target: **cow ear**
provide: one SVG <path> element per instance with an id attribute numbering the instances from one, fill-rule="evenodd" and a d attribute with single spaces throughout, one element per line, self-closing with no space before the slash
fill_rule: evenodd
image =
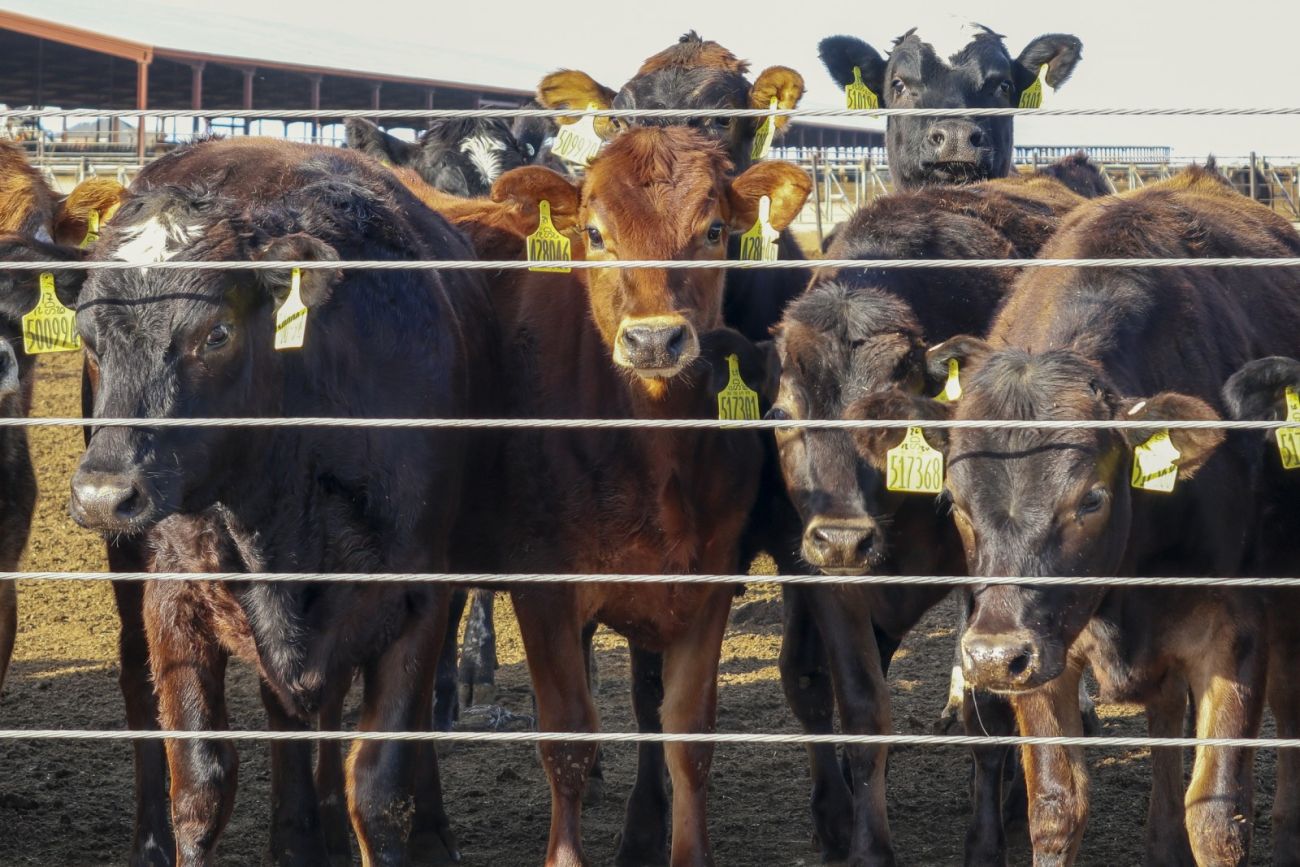
<path id="1" fill-rule="evenodd" d="M 728 199 L 731 211 L 730 219 L 731 227 L 737 231 L 745 231 L 751 228 L 758 219 L 760 201 L 764 196 L 771 197 L 770 224 L 779 231 L 784 231 L 798 216 L 811 190 L 811 181 L 807 173 L 793 164 L 782 161 L 764 161 L 754 165 L 730 182 L 728 189 Z"/>
<path id="2" fill-rule="evenodd" d="M 346 142 L 348 147 L 359 151 L 381 162 L 387 162 L 397 165 L 404 165 L 409 162 L 413 146 L 385 132 L 372 122 L 359 118 L 347 118 L 345 122 Z"/>
<path id="3" fill-rule="evenodd" d="M 1120 432 L 1131 449 L 1145 442 L 1161 428 L 1160 422 L 1188 420 L 1201 421 L 1219 421 L 1221 416 L 1208 404 L 1199 398 L 1172 392 L 1163 392 L 1149 398 L 1139 399 L 1126 398 L 1120 402 L 1117 418 L 1123 420 L 1151 422 L 1151 429 L 1127 429 Z M 1175 462 L 1178 467 L 1178 480 L 1188 480 L 1211 457 L 1214 451 L 1226 438 L 1223 430 L 1210 428 L 1197 430 L 1169 429 L 1170 441 L 1179 454 Z"/>
<path id="4" fill-rule="evenodd" d="M 126 188 L 114 179 L 94 177 L 79 183 L 61 204 L 55 218 L 54 239 L 59 244 L 75 246 L 96 240 L 88 237 L 91 210 L 96 212 L 101 226 L 111 219 L 126 196 Z"/>
<path id="5" fill-rule="evenodd" d="M 737 331 L 729 328 L 718 328 L 700 335 L 700 356 L 709 363 L 712 376 L 713 391 L 717 392 L 726 387 L 730 379 L 728 356 L 736 355 L 741 377 L 745 384 L 759 395 L 761 405 L 769 403 L 764 396 L 764 379 L 766 375 L 765 355 L 761 344 L 756 344 Z"/>
<path id="6" fill-rule="evenodd" d="M 773 66 L 762 71 L 751 89 L 750 96 L 750 107 L 757 109 L 769 109 L 774 98 L 777 102 L 777 109 L 792 109 L 796 108 L 805 90 L 804 78 L 795 70 L 782 66 Z M 788 123 L 789 117 L 776 117 L 775 122 L 776 130 L 783 130 Z"/>
<path id="7" fill-rule="evenodd" d="M 20 235 L 1 235 L 0 240 L 0 316 L 15 323 L 20 321 L 22 316 L 34 308 L 40 296 L 40 272 L 27 270 L 10 270 L 3 267 L 3 262 L 42 261 L 81 261 L 86 253 L 74 246 L 46 243 Z M 83 283 L 89 272 L 82 270 L 57 270 L 50 272 L 54 275 L 56 296 L 64 306 L 75 309 Z"/>
<path id="8" fill-rule="evenodd" d="M 585 109 L 589 107 L 607 109 L 612 106 L 616 92 L 602 85 L 584 72 L 573 70 L 559 70 L 544 77 L 537 87 L 537 101 L 546 109 Z M 610 118 L 596 118 L 595 129 L 604 139 L 613 135 L 615 127 Z M 555 118 L 555 122 L 561 126 L 575 123 L 579 118 Z"/>
<path id="9" fill-rule="evenodd" d="M 526 166 L 504 173 L 494 184 L 491 191 L 491 200 L 510 205 L 513 219 L 509 228 L 525 237 L 537 229 L 539 216 L 538 203 L 544 199 L 549 203 L 552 223 L 561 232 L 574 229 L 577 225 L 580 203 L 580 189 L 567 178 L 551 170 L 537 166 Z"/>
<path id="10" fill-rule="evenodd" d="M 1231 417 L 1235 419 L 1254 420 L 1282 420 L 1288 415 L 1285 393 L 1288 387 L 1300 394 L 1300 361 L 1290 358 L 1275 356 L 1249 362 L 1229 378 L 1223 389 L 1223 396 Z"/>
<path id="11" fill-rule="evenodd" d="M 885 70 L 887 63 L 873 47 L 856 37 L 839 35 L 825 38 L 819 44 L 819 55 L 831 77 L 842 89 L 855 81 L 854 67 L 860 71 L 862 80 L 872 92 L 883 99 Z"/>
<path id="12" fill-rule="evenodd" d="M 1044 63 L 1048 66 L 1046 83 L 1054 89 L 1059 88 L 1069 79 L 1081 57 L 1082 42 L 1076 37 L 1068 34 L 1049 34 L 1037 37 L 1025 47 L 1015 62 L 1014 75 L 1018 92 L 1028 87 L 1038 75 L 1039 69 Z"/>
<path id="13" fill-rule="evenodd" d="M 310 235 L 301 232 L 275 238 L 266 246 L 258 257 L 259 261 L 293 261 L 336 262 L 340 259 L 337 251 L 330 245 Z M 343 272 L 339 269 L 309 269 L 301 271 L 299 292 L 303 303 L 309 308 L 319 307 L 329 301 L 334 287 L 342 278 Z M 292 270 L 259 271 L 263 284 L 274 297 L 276 305 L 283 304 L 291 288 Z"/>
<path id="14" fill-rule="evenodd" d="M 946 420 L 952 417 L 953 405 L 896 389 L 873 393 L 854 401 L 843 413 L 844 419 L 863 420 L 885 419 L 894 420 Z M 884 471 L 887 464 L 887 453 L 901 443 L 907 432 L 907 428 L 854 428 L 852 435 L 859 454 L 876 469 Z M 926 428 L 923 433 L 927 443 L 947 456 L 948 444 L 948 430 L 944 428 Z"/>
<path id="15" fill-rule="evenodd" d="M 947 382 L 949 374 L 949 362 L 955 359 L 958 363 L 959 375 L 963 376 L 979 367 L 992 351 L 990 344 L 980 338 L 970 335 L 958 335 L 928 349 L 926 353 L 925 366 L 927 389 L 932 393 L 943 387 Z"/>

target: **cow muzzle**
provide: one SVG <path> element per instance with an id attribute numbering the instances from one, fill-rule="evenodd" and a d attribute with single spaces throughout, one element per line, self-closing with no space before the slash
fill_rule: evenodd
<path id="1" fill-rule="evenodd" d="M 672 378 L 699 356 L 699 339 L 694 327 L 682 316 L 657 316 L 622 320 L 614 341 L 614 362 L 619 366 L 630 369 L 642 377 L 655 378 Z"/>
<path id="2" fill-rule="evenodd" d="M 883 559 L 879 544 L 880 536 L 878 525 L 869 516 L 842 519 L 814 517 L 804 531 L 802 542 L 802 556 L 810 564 L 826 574 L 863 575 Z"/>
<path id="3" fill-rule="evenodd" d="M 935 122 L 926 132 L 924 151 L 926 157 L 924 161 L 929 168 L 959 172 L 964 171 L 968 172 L 980 168 L 986 160 L 990 136 L 978 125 L 969 121 L 958 119 L 948 119 Z"/>
<path id="4" fill-rule="evenodd" d="M 1064 669 L 1064 654 L 1052 653 L 1041 639 L 1024 630 L 1003 633 L 985 634 L 968 629 L 961 642 L 961 650 L 963 674 L 968 686 L 998 692 L 1014 692 L 1028 690 L 1041 686 L 1059 675 Z"/>
<path id="5" fill-rule="evenodd" d="M 149 486 L 142 474 L 135 472 L 106 472 L 81 468 L 73 476 L 70 503 L 70 515 L 83 528 L 107 532 L 129 532 L 141 529 L 155 511 L 155 499 Z"/>

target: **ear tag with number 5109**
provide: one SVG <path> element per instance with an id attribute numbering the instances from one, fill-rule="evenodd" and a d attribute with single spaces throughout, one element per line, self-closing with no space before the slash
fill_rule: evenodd
<path id="1" fill-rule="evenodd" d="M 1172 443 L 1167 429 L 1155 434 L 1135 449 L 1131 481 L 1131 487 L 1138 489 L 1168 493 L 1174 490 L 1178 469 L 1175 463 L 1181 454 Z"/>
<path id="2" fill-rule="evenodd" d="M 301 270 L 295 267 L 292 271 L 290 291 L 286 299 L 277 311 L 276 318 L 274 346 L 276 350 L 299 349 L 304 343 L 308 309 L 301 299 Z"/>
<path id="3" fill-rule="evenodd" d="M 1284 470 L 1300 468 L 1300 428 L 1290 427 L 1277 429 L 1275 432 Z M 1287 422 L 1300 422 L 1300 397 L 1291 386 L 1285 388 L 1285 396 L 1287 407 Z"/>
<path id="4" fill-rule="evenodd" d="M 776 127 L 776 119 L 774 114 L 769 114 L 757 130 L 750 156 L 752 160 L 758 161 L 766 158 L 770 152 L 775 135 Z M 770 102 L 769 110 L 773 112 L 777 110 L 779 103 L 778 99 L 774 96 Z"/>
<path id="5" fill-rule="evenodd" d="M 1040 65 L 1039 73 L 1034 82 L 1021 93 L 1019 104 L 1019 108 L 1032 109 L 1041 108 L 1044 94 L 1045 77 L 1048 69 L 1047 64 Z"/>
<path id="6" fill-rule="evenodd" d="M 82 347 L 81 339 L 76 327 L 75 312 L 62 304 L 56 295 L 54 274 L 43 271 L 39 276 L 39 296 L 36 306 L 21 318 L 25 353 L 30 354 L 75 351 Z"/>
<path id="7" fill-rule="evenodd" d="M 942 492 L 944 476 L 944 461 L 942 452 L 932 447 L 926 440 L 920 427 L 910 427 L 900 444 L 886 452 L 886 489 L 895 492 L 936 494 Z"/>
<path id="8" fill-rule="evenodd" d="M 873 110 L 879 108 L 879 98 L 863 81 L 860 67 L 854 66 L 853 70 L 854 80 L 845 87 L 846 101 L 846 107 L 851 110 Z"/>

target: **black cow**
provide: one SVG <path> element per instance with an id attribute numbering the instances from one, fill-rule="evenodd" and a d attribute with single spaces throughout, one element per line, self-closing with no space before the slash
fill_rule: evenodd
<path id="1" fill-rule="evenodd" d="M 1081 41 L 1072 35 L 1052 34 L 1036 37 L 1013 59 L 999 34 L 982 25 L 941 22 L 934 27 L 913 27 L 896 40 L 886 60 L 870 45 L 852 36 L 830 36 L 819 43 L 819 55 L 833 79 L 842 87 L 855 83 L 855 70 L 885 108 L 1002 108 L 1019 106 L 1021 94 L 1036 81 L 1041 66 L 1047 65 L 1046 83 L 1056 89 L 1070 77 L 1081 56 Z M 904 189 L 932 183 L 951 183 L 1007 176 L 1013 168 L 1013 117 L 902 117 L 890 116 L 887 121 L 888 160 L 895 186 Z"/>
<path id="2" fill-rule="evenodd" d="M 494 118 L 438 119 L 413 143 L 408 143 L 385 132 L 371 122 L 358 118 L 348 118 L 345 122 L 348 147 L 358 150 L 380 161 L 411 168 L 435 188 L 457 195 L 469 197 L 486 195 L 497 178 L 507 171 L 530 163 L 536 155 L 527 153 L 504 120 Z"/>
<path id="3" fill-rule="evenodd" d="M 83 286 L 78 311 L 97 417 L 174 418 L 193 416 L 452 416 L 490 412 L 481 402 L 491 395 L 491 310 L 480 278 L 424 271 L 302 271 L 300 281 L 282 269 L 255 273 L 147 269 L 97 272 Z M 79 524 L 111 533 L 148 533 L 152 568 L 185 571 L 445 571 L 462 515 L 461 492 L 476 464 L 470 438 L 426 430 L 293 428 L 145 428 L 95 428 L 72 483 L 71 512 Z M 448 612 L 445 585 L 216 583 L 153 583 L 144 590 L 144 617 L 162 724 L 169 729 L 213 729 L 227 726 L 223 680 L 232 653 L 257 665 L 270 724 L 277 729 L 307 729 L 317 713 L 335 712 L 357 668 L 365 677 L 361 729 L 418 730 L 429 727 L 433 670 Z M 351 152 L 259 139 L 199 142 L 147 166 L 93 254 L 96 259 L 238 261 L 467 258 L 472 253 L 461 236 L 407 192 L 392 174 Z M 348 810 L 367 864 L 404 864 L 408 841 L 455 850 L 442 805 L 432 748 L 375 740 L 354 745 L 348 767 Z M 177 856 L 181 863 L 210 863 L 232 805 L 239 759 L 229 741 L 168 742 Z M 347 823 L 341 803 L 318 806 L 308 742 L 274 745 L 271 857 L 279 863 L 319 864 L 348 853 L 329 850 L 324 833 Z M 287 352 L 274 349 L 277 311 L 297 284 L 308 311 L 304 346 Z"/>

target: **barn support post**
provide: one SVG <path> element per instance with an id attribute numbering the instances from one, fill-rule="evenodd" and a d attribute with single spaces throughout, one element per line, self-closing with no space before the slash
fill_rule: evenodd
<path id="1" fill-rule="evenodd" d="M 434 109 L 436 93 L 436 88 L 429 88 L 425 94 L 425 109 L 430 112 Z M 426 129 L 431 129 L 433 125 L 433 118 L 427 116 L 424 120 Z"/>
<path id="2" fill-rule="evenodd" d="M 381 107 L 381 98 L 382 82 L 374 82 L 371 86 L 371 103 L 370 108 L 373 110 L 379 110 Z"/>
<path id="3" fill-rule="evenodd" d="M 143 111 L 148 109 L 148 82 L 149 59 L 137 61 L 137 81 L 136 94 L 137 109 Z M 137 138 L 136 147 L 137 160 L 143 165 L 146 148 L 146 118 L 142 115 L 138 117 L 136 134 Z"/>
<path id="4" fill-rule="evenodd" d="M 203 77 L 206 63 L 202 61 L 191 63 L 191 109 L 197 111 L 203 109 Z M 192 122 L 193 135 L 201 135 L 207 131 L 207 119 L 195 117 Z"/>
<path id="5" fill-rule="evenodd" d="M 256 73 L 256 68 L 245 68 L 242 70 L 243 76 L 243 108 L 250 111 L 253 107 L 254 77 Z M 247 137 L 251 132 L 251 118 L 244 117 L 244 133 Z"/>
<path id="6" fill-rule="evenodd" d="M 321 87 L 323 76 L 319 75 L 312 75 L 308 77 L 310 82 L 310 108 L 314 111 L 319 111 L 320 105 Z M 315 144 L 320 144 L 321 118 L 317 116 L 311 120 L 311 141 Z"/>
<path id="7" fill-rule="evenodd" d="M 1256 176 L 1257 168 L 1257 163 L 1256 152 L 1252 150 L 1249 156 L 1249 196 L 1252 201 L 1256 200 L 1257 190 Z"/>
<path id="8" fill-rule="evenodd" d="M 813 184 L 812 185 L 814 211 L 816 215 L 816 220 L 819 244 L 819 248 L 824 240 L 823 223 L 821 209 L 818 179 L 819 161 L 819 151 L 813 150 L 811 158 Z"/>

